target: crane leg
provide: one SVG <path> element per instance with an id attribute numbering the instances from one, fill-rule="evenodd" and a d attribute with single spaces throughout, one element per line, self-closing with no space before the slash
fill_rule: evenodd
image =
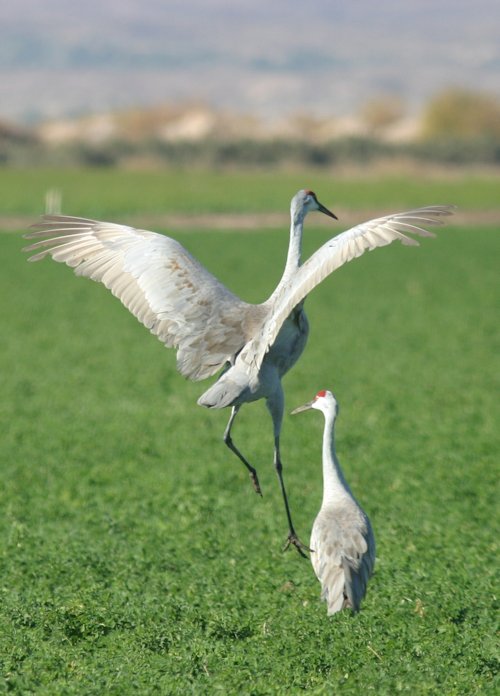
<path id="1" fill-rule="evenodd" d="M 307 557 L 304 551 L 310 551 L 309 547 L 301 542 L 295 531 L 291 516 L 291 514 L 283 478 L 281 458 L 280 455 L 279 436 L 275 436 L 274 464 L 278 477 L 283 497 L 289 528 L 289 533 L 283 551 L 287 550 L 292 545 L 294 546 L 302 557 L 307 558 Z"/>
<path id="2" fill-rule="evenodd" d="M 261 490 L 256 469 L 250 465 L 250 464 L 245 458 L 234 444 L 231 435 L 231 430 L 233 423 L 240 408 L 240 406 L 233 406 L 230 417 L 223 436 L 224 442 L 229 448 L 240 460 L 244 464 L 248 471 L 256 493 L 262 496 Z"/>
<path id="3" fill-rule="evenodd" d="M 283 550 L 287 550 L 293 544 L 301 556 L 306 557 L 304 550 L 310 550 L 306 545 L 301 542 L 294 528 L 283 478 L 283 468 L 280 455 L 280 435 L 283 418 L 284 408 L 284 394 L 279 381 L 274 392 L 266 401 L 266 405 L 271 415 L 273 421 L 274 439 L 274 465 L 278 478 L 284 502 L 289 528 L 289 532 L 285 546 Z"/>

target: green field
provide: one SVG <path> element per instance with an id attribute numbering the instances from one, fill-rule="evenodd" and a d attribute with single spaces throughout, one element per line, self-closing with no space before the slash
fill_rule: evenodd
<path id="1" fill-rule="evenodd" d="M 154 171 L 139 172 L 98 169 L 80 170 L 10 169 L 0 168 L 0 215 L 37 215 L 43 211 L 43 202 L 46 190 L 53 187 L 61 189 L 63 196 L 63 210 L 69 214 L 92 217 L 137 215 L 174 212 L 189 213 L 287 211 L 293 194 L 300 188 L 312 188 L 326 204 L 363 210 L 383 209 L 387 206 L 412 207 L 434 203 L 454 203 L 462 209 L 481 211 L 499 210 L 500 177 L 475 173 L 441 177 L 433 173 L 416 177 L 397 173 L 382 175 L 368 171 L 365 175 L 339 177 L 328 172 L 315 170 L 292 172 L 211 172 L 209 176 L 204 170 Z"/>
<path id="2" fill-rule="evenodd" d="M 312 336 L 301 360 L 284 381 L 288 412 L 323 388 L 334 390 L 342 409 L 337 427 L 337 451 L 350 485 L 372 520 L 377 542 L 377 565 L 361 613 L 327 616 L 310 563 L 291 551 L 282 553 L 286 524 L 272 462 L 272 432 L 264 404 L 244 407 L 232 435 L 257 468 L 265 497 L 256 497 L 244 469 L 220 441 L 228 412 L 210 412 L 195 405 L 207 383 L 191 384 L 175 373 L 175 357 L 141 326 L 107 290 L 50 261 L 27 264 L 19 229 L 0 235 L 1 255 L 1 526 L 0 691 L 18 694 L 298 694 L 305 689 L 314 694 L 472 694 L 497 692 L 498 532 L 499 369 L 498 272 L 499 226 L 448 226 L 417 249 L 394 244 L 349 263 L 321 285 L 307 301 Z M 325 174 L 283 175 L 182 173 L 177 177 L 152 173 L 1 171 L 0 217 L 34 215 L 41 211 L 44 191 L 51 186 L 64 187 L 64 212 L 94 216 L 159 212 L 282 211 L 299 185 L 314 187 L 324 204 L 379 209 L 453 202 L 470 211 L 495 210 L 498 180 L 474 179 L 418 181 L 393 178 L 337 181 Z M 263 301 L 279 278 L 286 253 L 287 230 L 260 230 L 248 234 L 213 231 L 176 233 L 176 237 L 237 293 L 251 301 Z M 321 499 L 321 415 L 314 413 L 284 418 L 282 453 L 296 530 L 306 540 Z M 312 213 L 306 223 L 306 255 L 343 226 L 317 227 Z"/>

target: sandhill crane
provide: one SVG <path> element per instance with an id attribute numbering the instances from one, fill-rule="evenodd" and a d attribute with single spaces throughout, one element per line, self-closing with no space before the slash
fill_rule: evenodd
<path id="1" fill-rule="evenodd" d="M 289 529 L 287 548 L 291 543 L 302 553 L 303 546 L 294 530 L 283 480 L 279 443 L 284 407 L 281 379 L 299 358 L 307 342 L 308 324 L 303 308 L 305 296 L 332 271 L 364 252 L 398 239 L 404 244 L 419 244 L 403 232 L 410 232 L 425 236 L 435 236 L 417 225 L 439 225 L 441 217 L 450 214 L 450 207 L 435 206 L 371 220 L 337 236 L 326 243 L 301 266 L 301 247 L 304 219 L 309 211 L 319 211 L 333 218 L 337 217 L 323 206 L 311 190 L 301 190 L 292 199 L 289 249 L 282 278 L 268 300 L 261 304 L 248 304 L 232 293 L 210 273 L 178 242 L 167 236 L 118 224 L 65 216 L 44 216 L 27 238 L 41 238 L 24 250 L 38 252 L 29 259 L 36 261 L 48 256 L 75 269 L 75 273 L 101 282 L 154 334 L 168 347 L 177 347 L 177 368 L 182 375 L 193 380 L 205 379 L 223 368 L 222 376 L 198 399 L 198 404 L 211 408 L 231 407 L 231 414 L 223 438 L 225 443 L 238 457 L 249 471 L 255 490 L 261 492 L 256 471 L 233 443 L 231 431 L 236 416 L 243 404 L 264 398 L 272 418 L 274 438 L 274 462 L 283 496 Z"/>
<path id="2" fill-rule="evenodd" d="M 328 616 L 348 606 L 358 612 L 366 590 L 367 582 L 373 571 L 375 560 L 375 540 L 369 519 L 355 499 L 343 475 L 335 450 L 334 425 L 339 410 L 336 399 L 330 391 L 319 391 L 312 401 L 294 410 L 293 415 L 309 409 L 316 409 L 322 411 L 325 419 L 322 452 L 323 478 L 323 494 L 322 505 L 313 525 L 310 542 L 313 569 L 322 587 L 321 597 L 327 602 Z"/>

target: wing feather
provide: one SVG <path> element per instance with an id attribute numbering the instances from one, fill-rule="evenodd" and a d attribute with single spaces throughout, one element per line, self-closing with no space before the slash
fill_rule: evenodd
<path id="1" fill-rule="evenodd" d="M 350 498 L 346 501 L 322 507 L 314 523 L 310 541 L 312 551 L 311 562 L 322 589 L 321 598 L 326 601 L 329 615 L 349 606 L 355 611 L 359 611 L 362 600 L 366 593 L 367 584 L 375 565 L 375 541 L 372 529 L 368 518 L 353 499 Z"/>
<path id="2" fill-rule="evenodd" d="M 248 326 L 248 315 L 253 306 L 244 302 L 231 292 L 200 264 L 179 242 L 166 236 L 128 226 L 74 217 L 49 215 L 43 218 L 26 237 L 37 240 L 24 251 L 37 252 L 28 259 L 36 262 L 48 256 L 73 268 L 77 274 L 102 283 L 117 297 L 131 313 L 167 346 L 177 348 L 177 365 L 180 372 L 189 379 L 203 379 L 213 374 L 238 352 L 251 337 Z"/>
<path id="3" fill-rule="evenodd" d="M 421 225 L 442 225 L 442 218 L 452 214 L 454 206 L 430 206 L 403 213 L 399 213 L 368 221 L 346 231 L 329 240 L 321 247 L 300 267 L 292 278 L 284 283 L 280 291 L 276 293 L 274 306 L 258 335 L 246 345 L 238 358 L 245 363 L 253 370 L 258 370 L 267 352 L 274 342 L 283 324 L 296 306 L 320 283 L 331 273 L 346 263 L 368 251 L 387 245 L 396 240 L 405 245 L 418 246 L 418 241 L 407 235 L 411 233 L 424 237 L 434 237 L 433 233 L 425 229 Z"/>
<path id="4" fill-rule="evenodd" d="M 359 611 L 362 600 L 366 593 L 367 583 L 373 572 L 375 561 L 375 542 L 372 529 L 368 518 L 365 516 L 366 529 L 364 535 L 359 534 L 359 538 L 354 540 L 353 546 L 351 550 L 342 557 L 342 564 L 345 574 L 345 592 L 349 605 L 355 611 Z"/>

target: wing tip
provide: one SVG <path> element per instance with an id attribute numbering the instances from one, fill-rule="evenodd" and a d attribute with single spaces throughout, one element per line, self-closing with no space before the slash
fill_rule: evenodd
<path id="1" fill-rule="evenodd" d="M 415 209 L 403 213 L 402 216 L 411 218 L 413 217 L 429 224 L 440 225 L 445 222 L 440 218 L 452 216 L 457 211 L 458 206 L 451 204 L 437 204 Z M 429 218 L 426 218 L 427 215 L 433 216 Z"/>
<path id="2" fill-rule="evenodd" d="M 36 262 L 42 260 L 48 253 L 47 249 L 43 251 L 38 253 L 30 256 L 27 259 L 28 262 Z M 22 249 L 22 251 L 30 253 L 29 252 L 31 251 L 29 247 L 25 247 L 27 248 Z"/>
<path id="3" fill-rule="evenodd" d="M 401 244 L 405 246 L 411 246 L 416 247 L 420 246 L 420 242 L 416 239 L 415 238 L 404 235 L 400 238 L 400 240 Z"/>
<path id="4" fill-rule="evenodd" d="M 27 233 L 22 236 L 28 239 L 41 236 L 48 233 L 56 231 L 63 225 L 70 224 L 76 227 L 88 227 L 97 224 L 104 224 L 93 219 L 67 215 L 43 214 L 38 221 L 30 225 Z"/>

